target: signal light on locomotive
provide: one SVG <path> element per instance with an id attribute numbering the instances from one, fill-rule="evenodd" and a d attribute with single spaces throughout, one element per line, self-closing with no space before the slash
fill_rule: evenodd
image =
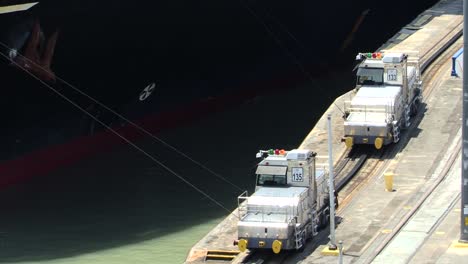
<path id="1" fill-rule="evenodd" d="M 377 59 L 381 59 L 382 58 L 382 54 L 379 52 L 377 53 L 372 53 L 372 58 Z"/>
<path id="2" fill-rule="evenodd" d="M 260 158 L 261 157 L 261 153 L 267 153 L 269 155 L 285 155 L 286 153 L 287 152 L 283 149 L 270 149 L 266 151 L 261 151 L 258 153 L 257 154 L 257 158 Z"/>
<path id="3" fill-rule="evenodd" d="M 380 52 L 377 52 L 373 53 L 365 53 L 365 57 L 371 59 L 381 59 L 382 57 L 382 53 Z"/>

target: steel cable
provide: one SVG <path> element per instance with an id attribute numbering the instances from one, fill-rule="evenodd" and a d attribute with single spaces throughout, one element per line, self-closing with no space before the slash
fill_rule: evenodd
<path id="1" fill-rule="evenodd" d="M 65 80 L 56 75 L 56 79 L 57 79 L 77 92 L 105 109 L 133 126 L 146 134 L 155 140 L 182 156 L 194 163 L 203 169 L 207 171 L 216 177 L 229 184 L 239 190 L 244 191 L 243 189 L 219 174 L 215 172 L 206 166 L 192 158 L 183 152 L 168 143 L 160 138 L 156 136 L 141 126 L 133 122 L 117 112 L 91 96 L 76 87 Z M 17 56 L 21 56 L 23 58 L 27 60 L 31 63 L 45 71 L 48 71 L 45 68 L 18 52 L 16 52 Z M 13 50 L 8 46 L 0 41 L 0 45 L 9 50 Z"/>
<path id="2" fill-rule="evenodd" d="M 38 81 L 51 90 L 59 96 L 74 106 L 97 122 L 120 138 L 140 152 L 172 174 L 204 196 L 223 209 L 229 213 L 231 213 L 231 211 L 218 201 L 202 190 L 197 187 L 189 181 L 173 170 L 144 150 L 109 126 L 100 120 L 70 99 L 41 79 L 27 70 L 18 63 L 13 60 L 12 62 L 18 67 L 32 77 Z M 9 57 L 1 52 L 0 51 L 0 55 L 9 60 Z M 4 45 L 3 43 L 0 44 Z"/>

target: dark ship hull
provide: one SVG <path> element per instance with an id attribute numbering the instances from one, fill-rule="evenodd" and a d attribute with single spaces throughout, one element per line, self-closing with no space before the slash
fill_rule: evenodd
<path id="1" fill-rule="evenodd" d="M 154 3 L 119 1 L 43 1 L 30 11 L 1 16 L 2 41 L 21 52 L 30 34 L 32 21 L 40 21 L 45 39 L 59 27 L 60 31 L 51 67 L 55 74 L 101 102 L 154 133 L 197 120 L 207 114 L 240 104 L 264 93 L 289 89 L 312 78 L 327 78 L 329 71 L 348 70 L 360 38 L 364 40 L 369 32 L 376 37 L 375 42 L 379 43 L 396 32 L 381 32 L 372 26 L 394 16 L 376 8 L 367 19 L 373 21 L 358 31 L 353 30 L 375 3 L 368 1 L 331 3 L 294 1 L 285 8 L 282 1 L 233 2 L 205 1 L 166 1 Z M 43 175 L 101 151 L 108 150 L 124 142 L 53 91 L 19 69 L 10 66 L 11 62 L 5 59 L 1 65 L 3 100 L 0 111 L 4 125 L 0 135 L 2 149 L 0 159 L 0 186 L 10 185 L 34 176 Z M 49 85 L 97 118 L 131 140 L 139 140 L 144 134 L 57 79 Z M 144 89 L 154 82 L 156 86 L 151 94 L 145 94 Z M 404 1 L 396 1 L 395 10 L 404 6 Z M 373 47 L 360 45 L 359 50 Z"/>

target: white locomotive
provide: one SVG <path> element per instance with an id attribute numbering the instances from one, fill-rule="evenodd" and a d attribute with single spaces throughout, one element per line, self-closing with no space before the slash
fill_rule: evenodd
<path id="1" fill-rule="evenodd" d="M 422 100 L 422 83 L 420 79 L 420 73 L 418 61 L 410 61 L 407 54 L 401 53 L 392 53 L 384 54 L 379 52 L 377 53 L 359 53 L 355 59 L 362 60 L 357 70 L 357 81 L 356 92 L 345 112 L 344 131 L 344 136 L 342 140 L 345 142 L 347 147 L 351 147 L 355 144 L 373 144 L 378 150 L 384 145 L 398 142 L 400 138 L 400 134 L 401 130 L 410 127 L 410 119 L 417 111 Z"/>
<path id="2" fill-rule="evenodd" d="M 326 225 L 329 220 L 329 210 L 328 183 L 325 171 L 315 167 L 315 153 L 309 150 L 299 150 L 295 149 L 288 152 L 281 150 L 260 151 L 256 156 L 265 158 L 258 165 L 256 172 L 257 176 L 256 189 L 255 193 L 248 197 L 245 191 L 239 198 L 239 209 L 238 238 L 235 242 L 240 250 L 266 248 L 278 254 L 281 250 L 302 249 L 306 240 L 316 235 L 319 228 Z"/>

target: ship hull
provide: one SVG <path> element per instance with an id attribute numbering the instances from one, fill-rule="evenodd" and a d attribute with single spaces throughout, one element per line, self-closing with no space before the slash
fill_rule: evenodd
<path id="1" fill-rule="evenodd" d="M 130 3 L 126 1 L 69 1 L 65 3 L 54 1 L 44 1 L 26 13 L 0 16 L 2 40 L 20 53 L 32 30 L 33 21 L 40 21 L 45 39 L 60 28 L 51 67 L 57 77 L 55 83 L 39 81 L 21 70 L 10 66 L 11 61 L 4 59 L 1 64 L 3 95 L 0 113 L 5 128 L 0 132 L 0 141 L 3 147 L 0 157 L 0 188 L 40 175 L 45 175 L 56 169 L 102 151 L 109 150 L 125 142 L 88 115 L 92 115 L 133 142 L 139 140 L 144 134 L 63 82 L 71 83 L 76 88 L 154 133 L 195 121 L 210 113 L 227 109 L 266 93 L 291 89 L 300 83 L 309 82 L 312 89 L 317 89 L 317 96 L 328 96 L 313 84 L 313 79 L 327 77 L 330 71 L 348 70 L 350 63 L 342 63 L 353 57 L 353 41 L 356 22 L 363 23 L 362 11 L 368 9 L 369 3 L 362 2 L 356 3 L 306 3 L 294 0 L 286 10 L 281 1 L 248 3 L 209 1 L 198 3 L 191 1 L 160 1 L 156 3 Z M 330 19 L 330 10 L 340 19 Z M 384 21 L 385 17 L 375 16 L 376 21 Z M 150 95 L 144 90 L 153 84 Z"/>

